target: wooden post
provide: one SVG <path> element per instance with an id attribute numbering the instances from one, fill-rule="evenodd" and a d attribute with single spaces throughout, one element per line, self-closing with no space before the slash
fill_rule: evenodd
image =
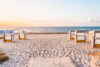
<path id="1" fill-rule="evenodd" d="M 74 40 L 74 37 L 71 37 L 74 35 L 75 37 L 75 31 L 73 30 L 71 31 L 69 31 L 69 40 Z M 74 32 L 73 34 L 71 33 Z"/>
<path id="2" fill-rule="evenodd" d="M 76 44 L 77 42 L 77 30 L 75 30 L 75 38 L 74 36 L 75 40 L 74 38 Z"/>
<path id="3" fill-rule="evenodd" d="M 69 40 L 71 40 L 71 32 L 69 30 Z"/>

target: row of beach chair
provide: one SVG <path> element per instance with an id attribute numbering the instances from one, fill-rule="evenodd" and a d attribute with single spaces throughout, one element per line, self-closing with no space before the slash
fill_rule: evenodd
<path id="1" fill-rule="evenodd" d="M 69 40 L 75 40 L 76 43 L 79 43 L 86 42 L 86 33 L 87 33 L 86 30 L 73 30 L 69 31 Z M 100 30 L 93 30 L 95 31 L 91 31 L 88 33 L 89 35 L 89 39 L 91 42 L 91 46 L 94 47 L 100 47 Z"/>
<path id="2" fill-rule="evenodd" d="M 69 40 L 75 40 L 76 43 L 81 43 L 86 42 L 86 32 L 87 34 L 86 30 L 73 30 L 69 31 Z M 95 31 L 90 31 L 89 34 L 89 40 L 91 40 L 91 46 L 94 47 L 100 47 L 100 30 L 93 30 Z M 6 31 L 0 31 L 0 39 L 3 39 L 5 43 L 6 42 L 11 42 L 15 41 L 15 34 L 17 34 L 13 31 L 9 30 L 4 30 Z M 23 40 L 27 39 L 27 32 L 25 31 L 19 31 L 18 34 L 19 36 L 19 40 Z"/>
<path id="3" fill-rule="evenodd" d="M 15 40 L 15 34 L 17 34 L 13 31 L 9 30 L 4 30 L 6 31 L 0 31 L 0 39 L 3 39 L 5 43 L 6 42 L 14 42 Z M 27 39 L 27 32 L 25 31 L 19 31 L 18 35 L 19 33 L 19 40 L 23 40 Z"/>

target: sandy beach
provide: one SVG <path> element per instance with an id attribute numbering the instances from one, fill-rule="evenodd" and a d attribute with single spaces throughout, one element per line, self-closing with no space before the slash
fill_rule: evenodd
<path id="1" fill-rule="evenodd" d="M 75 40 L 70 40 L 68 39 L 68 35 L 66 34 L 31 34 L 33 35 L 28 35 L 28 40 L 20 40 L 18 39 L 18 35 L 16 35 L 15 40 L 16 38 L 15 42 L 9 43 L 4 43 L 1 38 L 0 43 L 0 50 L 5 52 L 7 56 L 9 56 L 10 59 L 9 60 L 4 62 L 5 63 L 0 64 L 0 67 L 90 67 L 91 65 L 91 59 L 89 55 L 87 55 L 91 52 L 98 51 L 100 51 L 100 49 L 92 48 L 91 47 L 90 41 L 88 39 L 88 35 L 87 38 L 87 42 L 85 43 L 78 43 L 78 44 L 73 41 Z"/>

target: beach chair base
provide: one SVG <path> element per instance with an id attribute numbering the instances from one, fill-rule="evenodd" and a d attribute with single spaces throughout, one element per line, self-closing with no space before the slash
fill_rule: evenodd
<path id="1" fill-rule="evenodd" d="M 99 48 L 100 48 L 100 44 L 94 44 L 94 47 Z M 92 47 L 93 47 L 93 46 L 92 45 Z"/>
<path id="2" fill-rule="evenodd" d="M 18 38 L 21 40 L 25 40 L 25 38 Z"/>
<path id="3" fill-rule="evenodd" d="M 12 40 L 4 40 L 4 42 L 12 42 Z"/>
<path id="4" fill-rule="evenodd" d="M 0 37 L 0 39 L 4 39 L 4 37 Z"/>
<path id="5" fill-rule="evenodd" d="M 85 40 L 76 40 L 76 43 L 85 43 L 87 41 Z"/>
<path id="6" fill-rule="evenodd" d="M 74 38 L 69 38 L 69 40 L 74 40 Z"/>
<path id="7" fill-rule="evenodd" d="M 85 43 L 86 41 L 86 36 L 85 34 L 85 39 L 83 40 L 77 40 L 77 34 L 75 37 L 75 42 L 78 43 Z"/>

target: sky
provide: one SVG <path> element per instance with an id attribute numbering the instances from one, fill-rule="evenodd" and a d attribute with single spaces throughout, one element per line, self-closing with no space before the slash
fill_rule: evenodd
<path id="1" fill-rule="evenodd" d="M 0 26 L 100 26 L 100 0 L 0 0 Z"/>

